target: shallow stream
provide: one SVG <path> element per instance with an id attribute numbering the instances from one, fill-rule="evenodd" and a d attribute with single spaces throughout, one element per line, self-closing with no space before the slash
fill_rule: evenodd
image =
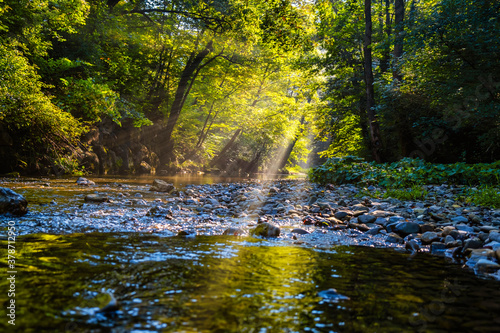
<path id="1" fill-rule="evenodd" d="M 219 235 L 177 236 L 167 232 L 152 233 L 138 232 L 42 233 L 24 235 L 16 239 L 16 277 L 15 282 L 16 326 L 9 325 L 6 310 L 10 283 L 7 279 L 7 239 L 0 237 L 0 266 L 3 273 L 0 282 L 0 331 L 7 332 L 342 332 L 500 332 L 500 282 L 482 279 L 443 258 L 420 253 L 412 257 L 402 251 L 366 246 L 354 246 L 348 240 L 329 246 L 313 247 L 308 243 L 294 242 L 285 236 L 273 240 Z M 32 208 L 30 214 L 15 223 L 31 223 L 67 219 L 70 213 L 86 221 L 104 219 L 109 223 L 126 215 L 138 214 L 139 206 L 122 207 L 114 216 L 103 217 L 102 206 L 82 204 L 82 197 L 89 189 L 75 186 L 72 179 L 58 182 L 49 179 L 50 186 L 45 188 L 45 180 L 28 181 L 18 185 L 17 191 L 28 197 Z M 142 182 L 119 181 L 120 187 L 111 186 L 109 179 L 101 184 L 99 190 L 141 192 L 144 200 L 152 200 L 144 190 Z M 118 311 L 98 312 L 111 301 L 111 294 L 119 302 Z M 2 227 L 8 220 L 2 219 Z"/>

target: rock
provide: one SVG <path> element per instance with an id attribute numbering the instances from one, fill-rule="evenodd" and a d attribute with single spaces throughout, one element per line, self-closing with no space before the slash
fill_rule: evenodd
<path id="1" fill-rule="evenodd" d="M 495 253 L 498 261 L 499 260 L 500 262 L 500 248 L 495 251 Z"/>
<path id="2" fill-rule="evenodd" d="M 473 232 L 474 232 L 474 229 L 471 227 L 467 225 L 463 224 L 458 224 L 457 226 L 456 224 L 456 229 L 460 231 Z"/>
<path id="3" fill-rule="evenodd" d="M 249 232 L 254 236 L 269 237 L 278 237 L 280 234 L 280 228 L 266 222 L 256 225 L 258 226 Z"/>
<path id="4" fill-rule="evenodd" d="M 451 234 L 451 232 L 455 230 L 455 227 L 449 226 L 445 226 L 447 227 L 444 227 L 442 232 L 442 236 L 445 237 Z"/>
<path id="5" fill-rule="evenodd" d="M 426 244 L 430 244 L 435 241 L 439 239 L 438 233 L 429 231 L 427 232 L 426 232 L 421 235 L 421 239 L 422 243 Z"/>
<path id="6" fill-rule="evenodd" d="M 361 204 L 357 204 L 353 206 L 353 210 L 356 212 L 359 211 L 364 212 L 368 212 L 370 209 L 367 207 Z"/>
<path id="7" fill-rule="evenodd" d="M 349 300 L 350 298 L 346 296 L 339 294 L 334 288 L 332 288 L 318 292 L 318 296 L 320 296 L 325 301 L 331 303 L 337 303 L 341 300 Z"/>
<path id="8" fill-rule="evenodd" d="M 180 236 L 193 236 L 197 235 L 195 233 L 188 230 L 180 230 L 177 235 Z"/>
<path id="9" fill-rule="evenodd" d="M 79 177 L 76 182 L 79 185 L 84 186 L 88 186 L 95 185 L 95 182 L 94 182 L 83 177 Z"/>
<path id="10" fill-rule="evenodd" d="M 389 221 L 388 223 L 390 224 L 399 222 L 405 219 L 403 218 L 405 217 L 399 216 L 391 216 L 390 218 L 389 216 Z"/>
<path id="11" fill-rule="evenodd" d="M 165 216 L 169 212 L 166 208 L 159 206 L 153 206 L 146 214 L 146 216 L 150 217 L 161 216 Z"/>
<path id="12" fill-rule="evenodd" d="M 377 227 L 374 227 L 365 232 L 366 234 L 371 235 L 375 235 L 379 233 L 383 228 L 379 226 L 375 226 Z"/>
<path id="13" fill-rule="evenodd" d="M 174 190 L 175 190 L 175 186 L 172 184 L 171 184 L 159 179 L 155 179 L 151 188 L 150 189 L 151 191 L 164 192 L 170 193 L 171 192 Z"/>
<path id="14" fill-rule="evenodd" d="M 473 224 L 481 224 L 482 221 L 481 218 L 476 215 L 472 213 L 471 212 L 468 216 L 468 220 Z"/>
<path id="15" fill-rule="evenodd" d="M 119 310 L 119 304 L 114 295 L 108 292 L 107 294 L 109 295 L 109 300 L 107 304 L 97 311 L 97 313 L 109 313 L 114 312 Z"/>
<path id="16" fill-rule="evenodd" d="M 485 249 L 481 248 L 483 249 L 473 249 L 470 254 L 470 258 L 476 259 L 476 261 L 482 258 L 487 259 L 494 259 L 496 256 L 494 251 L 490 249 Z"/>
<path id="17" fill-rule="evenodd" d="M 468 218 L 461 216 L 457 216 L 451 219 L 451 221 L 455 223 L 468 223 Z"/>
<path id="18" fill-rule="evenodd" d="M 485 259 L 481 259 L 477 261 L 474 267 L 476 269 L 480 271 L 487 271 L 500 269 L 500 265 L 497 263 L 493 261 Z"/>
<path id="19" fill-rule="evenodd" d="M 141 161 L 137 170 L 137 174 L 150 174 L 152 173 L 152 169 L 151 165 L 150 165 L 146 162 L 145 161 Z"/>
<path id="20" fill-rule="evenodd" d="M 455 240 L 451 235 L 447 235 L 444 240 L 444 243 L 447 244 L 447 245 L 452 243 L 456 241 Z"/>
<path id="21" fill-rule="evenodd" d="M 291 233 L 302 234 L 309 234 L 309 232 L 301 228 L 294 228 L 291 232 Z"/>
<path id="22" fill-rule="evenodd" d="M 397 233 L 405 236 L 412 233 L 418 233 L 420 230 L 420 226 L 418 223 L 414 222 L 400 222 L 395 225 L 394 230 Z"/>
<path id="23" fill-rule="evenodd" d="M 90 194 L 86 195 L 84 200 L 87 202 L 94 202 L 96 203 L 109 202 L 109 198 L 107 195 L 103 194 Z"/>
<path id="24" fill-rule="evenodd" d="M 405 243 L 405 249 L 410 252 L 415 253 L 420 251 L 420 247 L 417 242 L 413 240 L 410 240 Z"/>
<path id="25" fill-rule="evenodd" d="M 438 242 L 434 242 L 431 244 L 430 251 L 433 254 L 443 254 L 447 248 L 445 244 Z"/>
<path id="26" fill-rule="evenodd" d="M 358 221 L 363 224 L 372 223 L 376 221 L 376 217 L 371 215 L 366 215 L 366 214 L 358 217 Z"/>
<path id="27" fill-rule="evenodd" d="M 353 214 L 352 213 L 347 211 L 339 211 L 334 214 L 334 217 L 340 220 L 344 220 L 345 219 L 349 216 Z"/>
<path id="28" fill-rule="evenodd" d="M 500 233 L 498 232 L 490 232 L 489 235 L 489 239 L 492 241 L 500 242 Z"/>
<path id="29" fill-rule="evenodd" d="M 27 200 L 21 195 L 8 188 L 0 187 L 0 214 L 10 214 L 20 216 L 24 215 L 28 212 L 27 207 Z"/>
<path id="30" fill-rule="evenodd" d="M 471 249 L 476 249 L 481 248 L 483 243 L 482 242 L 480 239 L 476 238 L 470 238 L 464 241 L 464 250 L 468 248 Z"/>
<path id="31" fill-rule="evenodd" d="M 423 233 L 431 231 L 434 231 L 435 229 L 434 225 L 430 224 L 422 224 L 424 225 L 420 225 L 420 232 Z"/>
<path id="32" fill-rule="evenodd" d="M 237 236 L 244 235 L 245 233 L 242 229 L 238 228 L 231 227 L 227 229 L 223 232 L 223 235 L 232 235 Z"/>
<path id="33" fill-rule="evenodd" d="M 398 234 L 391 232 L 386 238 L 386 242 L 391 243 L 398 243 L 400 244 L 404 243 L 403 237 L 402 239 Z"/>

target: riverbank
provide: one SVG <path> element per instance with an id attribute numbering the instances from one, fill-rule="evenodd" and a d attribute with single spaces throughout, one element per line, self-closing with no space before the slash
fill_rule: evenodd
<path id="1" fill-rule="evenodd" d="M 77 185 L 74 179 L 63 181 L 44 179 L 23 182 L 4 180 L 2 186 L 9 187 L 28 198 L 29 214 L 15 219 L 19 235 L 41 233 L 58 234 L 104 232 L 142 232 L 165 236 L 183 236 L 235 234 L 241 237 L 249 236 L 259 223 L 267 223 L 280 228 L 276 242 L 326 249 L 336 245 L 356 245 L 378 247 L 388 247 L 418 255 L 426 252 L 447 257 L 456 262 L 464 264 L 481 276 L 500 280 L 499 262 L 500 254 L 500 210 L 471 205 L 462 201 L 466 188 L 462 186 L 424 186 L 425 196 L 419 200 L 402 200 L 384 197 L 386 190 L 372 186 L 365 188 L 351 185 L 333 186 L 321 186 L 304 180 L 244 181 L 225 183 L 185 185 L 168 194 L 151 190 L 151 184 L 139 184 L 114 181 Z"/>

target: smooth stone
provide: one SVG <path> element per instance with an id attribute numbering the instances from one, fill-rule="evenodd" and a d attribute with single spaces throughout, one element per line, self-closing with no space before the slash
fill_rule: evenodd
<path id="1" fill-rule="evenodd" d="M 151 217 L 165 215 L 168 213 L 168 210 L 163 207 L 159 206 L 153 206 L 146 214 L 146 216 Z"/>
<path id="2" fill-rule="evenodd" d="M 500 248 L 495 251 L 495 253 L 498 261 L 499 260 L 500 262 Z"/>
<path id="3" fill-rule="evenodd" d="M 375 227 L 374 227 L 365 232 L 365 234 L 371 235 L 375 235 L 379 233 L 383 228 L 381 226 L 377 226 Z"/>
<path id="4" fill-rule="evenodd" d="M 417 242 L 413 240 L 410 240 L 405 243 L 405 249 L 414 253 L 418 252 L 420 251 L 420 247 Z"/>
<path id="5" fill-rule="evenodd" d="M 439 239 L 440 238 L 438 234 L 438 233 L 430 231 L 426 232 L 421 235 L 421 239 L 422 243 L 427 244 L 429 244 Z"/>
<path id="6" fill-rule="evenodd" d="M 405 219 L 404 217 L 400 216 L 392 216 L 390 217 L 389 218 L 389 222 L 390 224 L 400 222 L 400 221 Z"/>
<path id="7" fill-rule="evenodd" d="M 500 268 L 500 265 L 497 263 L 493 261 L 485 259 L 481 259 L 477 261 L 474 267 L 476 269 L 480 271 L 483 271 L 493 269 L 495 270 Z"/>
<path id="8" fill-rule="evenodd" d="M 401 244 L 404 243 L 403 237 L 402 239 L 398 234 L 391 232 L 386 238 L 386 242 L 391 243 L 397 243 Z"/>
<path id="9" fill-rule="evenodd" d="M 455 242 L 455 240 L 451 235 L 447 235 L 444 240 L 445 245 L 446 244 L 451 244 L 449 243 Z"/>
<path id="10" fill-rule="evenodd" d="M 428 210 L 425 208 L 413 208 L 413 212 L 418 215 L 422 215 Z"/>
<path id="11" fill-rule="evenodd" d="M 480 231 L 486 232 L 488 233 L 492 231 L 498 231 L 498 228 L 493 226 L 480 226 Z"/>
<path id="12" fill-rule="evenodd" d="M 292 229 L 291 233 L 301 234 L 301 235 L 305 234 L 309 234 L 309 232 L 308 231 L 301 228 L 296 228 Z"/>
<path id="13" fill-rule="evenodd" d="M 500 233 L 498 232 L 490 232 L 489 235 L 489 239 L 492 241 L 500 242 Z"/>
<path id="14" fill-rule="evenodd" d="M 175 190 L 175 186 L 160 179 L 154 179 L 152 187 L 150 189 L 151 191 L 164 192 L 170 193 L 171 192 Z"/>
<path id="15" fill-rule="evenodd" d="M 358 217 L 358 221 L 361 223 L 365 224 L 368 223 L 372 223 L 376 221 L 376 217 L 371 215 L 366 215 L 366 214 Z"/>
<path id="16" fill-rule="evenodd" d="M 347 211 L 339 211 L 334 214 L 334 217 L 340 220 L 342 220 L 346 218 L 351 215 L 352 215 L 352 213 Z"/>
<path id="17" fill-rule="evenodd" d="M 90 194 L 86 195 L 84 200 L 87 202 L 97 202 L 95 203 L 109 202 L 109 198 L 107 195 L 101 194 Z"/>
<path id="18" fill-rule="evenodd" d="M 376 224 L 380 225 L 384 227 L 388 224 L 388 220 L 385 218 L 378 218 L 373 222 Z"/>
<path id="19" fill-rule="evenodd" d="M 25 215 L 28 211 L 27 207 L 28 203 L 26 199 L 21 195 L 8 188 L 0 187 L 0 214 L 10 214 L 14 215 L 19 216 Z"/>
<path id="20" fill-rule="evenodd" d="M 463 216 L 457 216 L 453 218 L 452 217 L 451 221 L 457 223 L 466 223 L 468 222 L 468 218 L 467 218 Z"/>
<path id="21" fill-rule="evenodd" d="M 420 226 L 418 223 L 414 222 L 398 222 L 394 228 L 394 231 L 399 234 L 408 235 L 408 234 L 417 233 L 420 231 Z"/>
<path id="22" fill-rule="evenodd" d="M 369 208 L 361 204 L 357 204 L 353 206 L 353 209 L 356 213 L 357 211 L 368 212 L 370 209 Z"/>
<path id="23" fill-rule="evenodd" d="M 266 222 L 256 225 L 258 226 L 249 232 L 254 236 L 269 237 L 278 237 L 280 234 L 280 228 L 273 225 L 267 222 Z"/>
<path id="24" fill-rule="evenodd" d="M 483 243 L 480 239 L 476 238 L 470 238 L 464 241 L 464 249 L 470 248 L 471 249 L 476 249 L 481 248 Z"/>
<path id="25" fill-rule="evenodd" d="M 467 225 L 463 224 L 458 224 L 457 226 L 456 224 L 456 229 L 460 231 L 473 232 L 474 232 L 474 229 L 471 227 Z"/>
<path id="26" fill-rule="evenodd" d="M 455 227 L 451 226 L 447 226 L 443 228 L 442 235 L 443 237 L 447 236 L 451 234 L 451 232 L 455 230 Z"/>
<path id="27" fill-rule="evenodd" d="M 430 247 L 430 252 L 433 254 L 443 254 L 447 248 L 445 244 L 438 242 L 433 242 Z"/>
<path id="28" fill-rule="evenodd" d="M 382 217 L 386 217 L 392 215 L 392 213 L 380 210 L 375 210 L 377 211 L 374 211 L 370 214 L 377 218 Z"/>
<path id="29" fill-rule="evenodd" d="M 244 235 L 245 233 L 242 229 L 238 228 L 231 227 L 227 229 L 223 232 L 223 235 L 230 235 L 237 236 Z"/>
<path id="30" fill-rule="evenodd" d="M 434 231 L 435 230 L 435 226 L 431 224 L 422 224 L 424 225 L 420 225 L 420 232 L 423 233 L 431 231 Z"/>
<path id="31" fill-rule="evenodd" d="M 495 251 L 494 251 L 490 249 L 480 248 L 482 249 L 474 249 L 471 251 L 470 258 L 477 258 L 476 261 L 480 259 L 480 258 L 493 259 L 495 258 Z"/>
<path id="32" fill-rule="evenodd" d="M 83 177 L 79 177 L 76 182 L 78 185 L 87 186 L 95 185 L 95 182 L 94 182 Z"/>
<path id="33" fill-rule="evenodd" d="M 193 232 L 186 230 L 180 230 L 177 235 L 180 236 L 194 236 L 197 235 Z"/>

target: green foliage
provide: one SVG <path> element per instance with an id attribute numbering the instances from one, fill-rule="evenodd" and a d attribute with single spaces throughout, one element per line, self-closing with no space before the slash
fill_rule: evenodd
<path id="1" fill-rule="evenodd" d="M 117 93 L 110 89 L 107 84 L 97 83 L 91 78 L 85 79 L 75 79 L 70 77 L 68 78 L 61 78 L 62 84 L 62 93 L 58 103 L 60 107 L 76 117 L 85 121 L 96 122 L 101 121 L 101 117 L 105 115 L 109 117 L 118 124 L 121 116 L 117 108 L 117 101 L 119 97 Z"/>
<path id="2" fill-rule="evenodd" d="M 410 188 L 404 189 L 387 189 L 387 190 L 384 194 L 384 198 L 393 198 L 403 200 L 422 200 L 426 198 L 428 194 L 427 190 L 426 190 L 421 186 L 420 186 L 415 185 Z"/>
<path id="3" fill-rule="evenodd" d="M 489 164 L 477 164 L 469 165 L 464 163 L 444 164 L 432 164 L 419 159 L 404 159 L 398 162 L 383 164 L 369 163 L 358 157 L 350 156 L 343 158 L 331 158 L 324 164 L 310 171 L 309 176 L 312 181 L 324 184 L 330 183 L 335 184 L 375 184 L 386 187 L 407 188 L 415 185 L 432 184 L 450 184 L 469 185 L 484 184 L 495 185 L 500 184 L 500 161 Z"/>
<path id="4" fill-rule="evenodd" d="M 484 186 L 477 189 L 472 189 L 468 191 L 466 202 L 471 203 L 478 205 L 496 208 L 500 208 L 500 189 L 494 187 L 488 186 Z"/>

